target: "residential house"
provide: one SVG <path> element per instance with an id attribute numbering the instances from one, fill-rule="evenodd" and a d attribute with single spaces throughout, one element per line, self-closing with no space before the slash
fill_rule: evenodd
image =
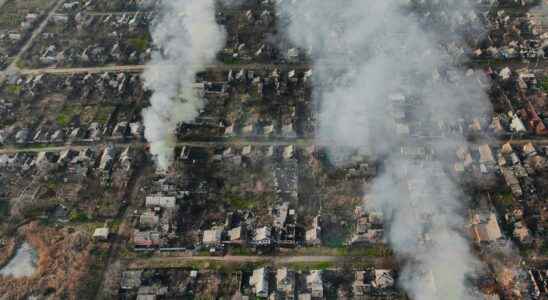
<path id="1" fill-rule="evenodd" d="M 479 162 L 483 164 L 494 164 L 495 162 L 495 160 L 491 149 L 489 145 L 487 144 L 482 144 L 484 145 L 480 145 L 478 151 L 479 149 L 480 157 Z"/>
<path id="2" fill-rule="evenodd" d="M 246 238 L 246 234 L 245 227 L 241 225 L 239 226 L 234 228 L 228 231 L 228 236 L 230 244 L 231 243 L 241 243 L 245 242 Z"/>
<path id="3" fill-rule="evenodd" d="M 266 225 L 255 230 L 254 244 L 258 245 L 259 246 L 267 246 L 271 244 L 272 242 L 272 229 Z"/>
<path id="4" fill-rule="evenodd" d="M 287 160 L 293 158 L 295 149 L 294 145 L 287 145 L 289 146 L 285 146 L 283 150 L 283 158 Z"/>
<path id="5" fill-rule="evenodd" d="M 204 245 L 209 245 L 209 246 L 213 245 L 217 245 L 221 243 L 222 234 L 224 230 L 222 227 L 219 227 L 208 230 L 203 231 L 203 238 L 202 240 Z"/>
<path id="6" fill-rule="evenodd" d="M 107 241 L 109 236 L 109 228 L 107 227 L 103 227 L 95 229 L 93 236 L 94 241 L 95 240 L 102 241 Z"/>
<path id="7" fill-rule="evenodd" d="M 287 268 L 286 267 L 282 268 L 276 270 L 276 284 L 277 290 L 282 296 L 283 294 L 284 299 L 291 300 L 295 298 L 295 273 Z"/>
<path id="8" fill-rule="evenodd" d="M 305 236 L 306 244 L 308 245 L 317 246 L 321 244 L 321 230 L 320 221 L 320 217 L 318 214 L 313 220 L 312 224 L 312 228 L 306 231 Z"/>
<path id="9" fill-rule="evenodd" d="M 99 169 L 104 172 L 108 172 L 112 167 L 114 161 L 115 151 L 114 147 L 109 145 L 109 146 L 105 148 L 102 155 L 100 160 Z"/>
<path id="10" fill-rule="evenodd" d="M 306 278 L 306 285 L 308 289 L 310 292 L 312 298 L 316 298 L 323 299 L 324 293 L 323 283 L 322 276 L 322 271 L 320 270 L 312 270 L 308 276 Z"/>
<path id="11" fill-rule="evenodd" d="M 249 280 L 249 283 L 255 292 L 256 296 L 265 298 L 268 297 L 269 293 L 269 287 L 267 275 L 268 271 L 265 267 L 258 269 L 254 270 L 252 275 Z"/>

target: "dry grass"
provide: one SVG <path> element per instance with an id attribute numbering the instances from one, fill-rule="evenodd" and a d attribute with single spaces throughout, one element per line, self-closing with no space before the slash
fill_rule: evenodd
<path id="1" fill-rule="evenodd" d="M 85 284 L 85 277 L 88 271 L 91 260 L 91 256 L 90 251 L 93 246 L 90 242 L 89 234 L 81 231 L 70 233 L 65 230 L 59 230 L 51 228 L 46 228 L 39 226 L 37 222 L 33 222 L 20 229 L 27 242 L 36 248 L 39 256 L 37 270 L 33 276 L 25 278 L 4 278 L 0 279 L 0 294 L 5 296 L 9 299 L 22 299 L 33 293 L 43 293 L 47 290 L 51 293 L 52 297 L 56 299 L 64 298 L 69 299 L 76 299 L 78 291 L 81 285 Z"/>
<path id="2" fill-rule="evenodd" d="M 16 247 L 16 243 L 15 239 L 9 239 L 6 243 L 1 249 L 0 247 L 0 268 L 6 265 L 13 256 L 15 253 Z"/>

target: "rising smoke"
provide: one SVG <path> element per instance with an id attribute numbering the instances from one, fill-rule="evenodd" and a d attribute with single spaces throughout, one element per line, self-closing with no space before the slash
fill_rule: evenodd
<path id="1" fill-rule="evenodd" d="M 400 284 L 415 300 L 460 299 L 476 299 L 465 282 L 479 266 L 463 236 L 464 222 L 461 203 L 464 196 L 444 170 L 446 163 L 455 156 L 456 146 L 465 143 L 464 134 L 467 118 L 489 113 L 488 99 L 478 83 L 479 74 L 456 67 L 467 56 L 461 45 L 464 33 L 481 36 L 481 26 L 471 4 L 464 0 L 350 0 L 342 2 L 327 0 L 280 0 L 278 5 L 282 15 L 281 28 L 295 44 L 311 54 L 314 72 L 314 98 L 318 107 L 319 128 L 317 134 L 318 140 L 334 153 L 340 151 L 340 145 L 348 146 L 376 157 L 384 157 L 386 162 L 381 173 L 370 190 L 366 191 L 369 208 L 383 212 L 387 223 L 387 239 L 399 257 L 406 262 L 400 278 Z"/>
<path id="2" fill-rule="evenodd" d="M 145 136 L 150 145 L 150 152 L 156 157 L 157 167 L 164 170 L 168 168 L 173 158 L 175 139 L 175 131 L 179 123 L 192 121 L 197 117 L 205 102 L 192 88 L 196 73 L 202 70 L 215 59 L 217 53 L 225 44 L 225 30 L 215 22 L 215 0 L 173 0 L 160 2 L 159 15 L 151 29 L 152 39 L 159 50 L 152 52 L 152 58 L 143 75 L 145 87 L 153 92 L 150 101 L 151 106 L 144 110 L 143 117 L 145 128 Z"/>

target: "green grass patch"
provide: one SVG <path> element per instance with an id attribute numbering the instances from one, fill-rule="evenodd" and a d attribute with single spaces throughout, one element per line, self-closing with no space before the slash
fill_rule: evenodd
<path id="1" fill-rule="evenodd" d="M 197 251 L 196 256 L 202 256 L 207 257 L 211 256 L 211 255 L 208 249 L 204 249 L 204 250 Z"/>
<path id="2" fill-rule="evenodd" d="M 332 231 L 334 230 L 328 231 L 327 230 L 324 234 L 324 243 L 327 247 L 334 248 L 339 248 L 344 247 L 344 245 L 349 239 L 353 231 L 353 227 L 351 224 L 347 224 L 340 229 L 342 230 Z"/>
<path id="3" fill-rule="evenodd" d="M 59 186 L 60 183 L 54 180 L 48 180 L 46 183 L 47 188 L 51 190 L 56 191 Z"/>
<path id="4" fill-rule="evenodd" d="M 236 246 L 230 246 L 228 250 L 228 252 L 230 255 L 239 256 L 250 256 L 255 254 L 247 247 L 238 245 L 234 245 Z"/>
<path id="5" fill-rule="evenodd" d="M 220 59 L 220 61 L 224 64 L 231 65 L 236 64 L 238 64 L 242 61 L 238 58 L 234 58 L 233 56 L 229 55 L 223 55 Z"/>
<path id="6" fill-rule="evenodd" d="M 104 247 L 95 247 L 95 248 L 91 250 L 91 254 L 98 258 L 103 259 L 107 259 L 109 255 L 109 249 Z"/>
<path id="7" fill-rule="evenodd" d="M 540 255 L 544 256 L 548 256 L 548 237 L 545 237 L 544 240 L 543 240 L 539 250 Z"/>
<path id="8" fill-rule="evenodd" d="M 548 76 L 545 76 L 541 82 L 540 80 L 541 87 L 544 92 L 548 92 Z"/>
<path id="9" fill-rule="evenodd" d="M 57 123 L 61 126 L 66 126 L 70 124 L 74 118 L 75 117 L 79 115 L 82 109 L 82 106 L 78 104 L 69 104 L 71 105 L 66 105 L 56 118 Z"/>
<path id="10" fill-rule="evenodd" d="M 115 107 L 111 106 L 99 106 L 96 113 L 95 117 L 95 121 L 101 124 L 106 124 L 108 121 L 111 115 L 115 109 Z"/>
<path id="11" fill-rule="evenodd" d="M 43 144 L 35 144 L 21 145 L 18 149 L 22 151 L 20 152 L 26 152 L 23 150 L 32 149 L 40 149 L 58 147 L 58 145 L 57 145 L 45 143 Z"/>
<path id="12" fill-rule="evenodd" d="M 340 247 L 337 249 L 337 253 L 339 256 L 362 257 L 387 257 L 393 254 L 390 248 L 384 245 L 372 245 L 370 246 L 348 247 Z"/>
<path id="13" fill-rule="evenodd" d="M 15 61 L 15 65 L 20 69 L 24 69 L 30 66 L 24 61 L 24 60 L 20 58 Z"/>
<path id="14" fill-rule="evenodd" d="M 227 199 L 228 203 L 230 204 L 232 208 L 239 209 L 252 209 L 256 207 L 256 201 L 254 201 L 250 199 L 246 199 L 241 197 L 235 196 L 229 196 Z"/>
<path id="15" fill-rule="evenodd" d="M 74 210 L 70 212 L 69 219 L 70 222 L 83 223 L 89 221 L 89 220 L 88 216 L 84 213 L 77 210 Z"/>
<path id="16" fill-rule="evenodd" d="M 9 204 L 7 200 L 3 199 L 1 200 L 0 201 L 0 216 L 4 217 L 7 216 L 8 216 L 9 210 Z"/>
<path id="17" fill-rule="evenodd" d="M 108 223 L 108 225 L 110 232 L 115 234 L 116 233 L 119 231 L 120 226 L 122 222 L 122 219 L 116 219 L 112 221 Z"/>
<path id="18" fill-rule="evenodd" d="M 514 201 L 514 199 L 512 193 L 509 191 L 508 191 L 498 195 L 497 200 L 498 204 L 504 207 L 508 207 L 512 205 Z"/>
<path id="19" fill-rule="evenodd" d="M 286 266 L 297 271 L 303 271 L 320 270 L 324 270 L 335 267 L 337 265 L 333 262 L 326 261 L 322 262 L 305 262 L 291 263 Z"/>
<path id="20" fill-rule="evenodd" d="M 150 48 L 150 39 L 147 34 L 146 36 L 131 38 L 128 41 L 128 42 L 132 47 L 142 52 L 143 52 L 149 48 Z"/>
<path id="21" fill-rule="evenodd" d="M 340 235 L 331 235 L 326 238 L 325 242 L 326 246 L 334 248 L 343 247 L 344 244 L 347 240 L 347 236 L 346 234 L 342 234 Z"/>
<path id="22" fill-rule="evenodd" d="M 109 248 L 96 248 L 91 250 L 92 257 L 91 264 L 86 275 L 85 280 L 85 284 L 80 284 L 77 290 L 78 298 L 83 299 L 92 299 L 96 296 L 102 281 L 103 277 L 103 273 L 105 270 L 109 255 Z"/>
<path id="23" fill-rule="evenodd" d="M 19 95 L 22 89 L 22 86 L 15 84 L 9 84 L 11 85 L 7 85 L 6 89 L 8 92 L 9 93 L 13 95 Z"/>
<path id="24" fill-rule="evenodd" d="M 132 250 L 127 246 L 122 246 L 119 252 L 120 257 L 126 259 L 136 259 L 138 255 L 138 253 Z"/>
<path id="25" fill-rule="evenodd" d="M 0 18 L 0 28 L 5 29 L 13 29 L 18 27 L 24 20 L 24 16 L 20 14 L 14 13 L 3 13 L 1 17 Z"/>
<path id="26" fill-rule="evenodd" d="M 260 262 L 230 263 L 220 261 L 198 260 L 190 261 L 186 260 L 168 259 L 157 259 L 153 257 L 151 258 L 144 258 L 142 262 L 145 264 L 141 265 L 140 263 L 137 265 L 150 269 L 181 269 L 204 270 L 204 269 L 218 271 L 216 272 L 232 273 L 238 271 L 249 271 L 268 265 L 267 262 Z"/>

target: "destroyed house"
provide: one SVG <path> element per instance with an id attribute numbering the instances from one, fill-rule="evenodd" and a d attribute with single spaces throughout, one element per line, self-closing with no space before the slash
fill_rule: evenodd
<path id="1" fill-rule="evenodd" d="M 159 207 L 167 209 L 174 209 L 176 206 L 176 199 L 175 197 L 155 196 L 147 196 L 145 201 L 145 205 L 148 209 L 149 208 Z"/>
<path id="2" fill-rule="evenodd" d="M 226 90 L 226 83 L 222 82 L 209 82 L 204 84 L 206 95 L 221 95 L 225 94 Z"/>
<path id="3" fill-rule="evenodd" d="M 352 285 L 353 291 L 354 296 L 377 295 L 385 295 L 391 292 L 395 292 L 395 281 L 393 272 L 391 270 L 381 269 L 369 269 L 365 271 L 355 271 L 355 280 Z"/>
<path id="4" fill-rule="evenodd" d="M 113 165 L 115 153 L 114 147 L 110 146 L 104 150 L 100 160 L 99 169 L 104 172 L 109 172 L 111 169 Z"/>
<path id="5" fill-rule="evenodd" d="M 321 243 L 321 233 L 320 216 L 317 216 L 313 219 L 312 228 L 306 231 L 305 236 L 306 243 L 309 245 L 315 245 L 313 246 L 320 245 Z"/>
<path id="6" fill-rule="evenodd" d="M 242 225 L 237 227 L 236 227 L 228 231 L 228 238 L 230 243 L 241 243 L 245 241 L 246 239 L 246 231 L 244 226 Z"/>
<path id="7" fill-rule="evenodd" d="M 296 281 L 295 276 L 296 278 L 295 272 L 292 271 L 285 267 L 277 270 L 276 273 L 276 283 L 277 291 L 282 294 L 284 298 L 290 300 L 295 298 L 295 289 Z"/>
<path id="8" fill-rule="evenodd" d="M 161 242 L 161 237 L 159 232 L 153 231 L 144 231 L 134 230 L 133 238 L 133 242 L 136 248 L 137 247 L 150 247 L 159 246 Z"/>
<path id="9" fill-rule="evenodd" d="M 160 221 L 159 217 L 155 212 L 151 211 L 146 211 L 140 215 L 139 220 L 139 224 L 144 227 L 147 228 L 152 228 L 158 225 Z"/>
<path id="10" fill-rule="evenodd" d="M 324 293 L 323 283 L 322 276 L 322 271 L 320 270 L 312 270 L 308 276 L 306 278 L 306 285 L 311 294 L 312 298 L 316 298 L 323 299 Z"/>
<path id="11" fill-rule="evenodd" d="M 249 280 L 249 284 L 253 289 L 254 290 L 257 297 L 264 297 L 264 298 L 268 297 L 269 293 L 269 287 L 267 275 L 268 272 L 266 268 L 261 268 L 253 271 L 253 273 Z"/>
<path id="12" fill-rule="evenodd" d="M 272 231 L 270 227 L 266 226 L 259 228 L 255 230 L 255 236 L 253 241 L 255 245 L 262 246 L 266 246 L 271 244 L 272 242 Z"/>
<path id="13" fill-rule="evenodd" d="M 135 271 L 126 271 L 122 272 L 121 280 L 120 283 L 120 287 L 123 289 L 127 290 L 136 289 L 140 287 L 142 282 L 141 280 L 142 270 L 137 270 Z"/>
<path id="14" fill-rule="evenodd" d="M 205 230 L 203 233 L 203 244 L 208 245 L 216 245 L 221 243 L 222 236 L 223 232 L 223 228 L 213 228 L 215 229 Z"/>
<path id="15" fill-rule="evenodd" d="M 496 215 L 494 213 L 490 213 L 487 215 L 482 215 L 478 214 L 474 215 L 472 222 L 473 223 L 470 229 L 471 234 L 473 239 L 477 242 L 491 242 L 496 241 L 502 238 L 502 233 L 498 223 Z"/>

